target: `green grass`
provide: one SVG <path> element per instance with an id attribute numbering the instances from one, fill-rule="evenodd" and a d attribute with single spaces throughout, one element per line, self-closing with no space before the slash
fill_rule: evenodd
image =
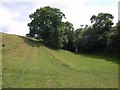
<path id="1" fill-rule="evenodd" d="M 0 72 L 0 90 L 2 89 L 2 33 L 0 33 L 0 69 L 1 67 Z"/>
<path id="2" fill-rule="evenodd" d="M 1 86 L 4 88 L 72 88 L 118 88 L 118 65 L 116 62 L 110 61 L 113 60 L 117 61 L 116 60 L 115 58 L 106 57 L 97 55 L 75 54 L 68 51 L 62 50 L 56 50 L 50 49 L 46 47 L 41 43 L 39 42 L 31 41 L 23 37 L 13 35 L 3 34 L 2 36 L 3 40 L 3 44 L 5 44 L 5 45 L 2 49 L 2 75 L 3 73 L 2 81 L 3 85 Z"/>

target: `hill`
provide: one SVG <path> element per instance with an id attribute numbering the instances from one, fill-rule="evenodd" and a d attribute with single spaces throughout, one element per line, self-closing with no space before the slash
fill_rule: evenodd
<path id="1" fill-rule="evenodd" d="M 97 55 L 90 55 L 73 53 L 65 50 L 56 50 L 45 47 L 42 43 L 42 41 L 40 42 L 34 41 L 36 40 L 31 40 L 21 36 L 12 35 L 6 34 L 2 34 L 2 77 L 3 88 L 54 88 L 61 88 L 59 87 L 68 88 L 72 88 L 70 87 L 77 88 L 117 88 L 118 86 L 118 64 L 114 62 L 110 61 L 113 59 L 115 60 L 115 58 L 111 58 Z"/>

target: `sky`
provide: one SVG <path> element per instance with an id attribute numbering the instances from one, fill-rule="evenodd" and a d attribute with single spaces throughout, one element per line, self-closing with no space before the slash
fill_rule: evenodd
<path id="1" fill-rule="evenodd" d="M 71 22 L 74 26 L 75 29 L 80 28 L 80 25 L 91 25 L 90 23 L 90 19 L 92 15 L 98 15 L 98 13 L 109 13 L 113 15 L 114 17 L 113 22 L 116 23 L 117 23 L 118 19 L 118 0 L 0 0 L 0 32 L 25 36 L 28 32 L 29 34 L 29 28 L 27 25 L 31 20 L 30 21 L 29 15 L 35 11 L 37 9 L 45 6 L 49 6 L 53 7 L 58 8 L 64 13 L 66 17 L 66 21 L 67 21 Z"/>

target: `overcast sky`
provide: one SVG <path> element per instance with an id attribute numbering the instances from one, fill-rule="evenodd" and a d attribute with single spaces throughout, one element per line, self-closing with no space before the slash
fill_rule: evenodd
<path id="1" fill-rule="evenodd" d="M 61 11 L 65 14 L 67 19 L 66 20 L 74 24 L 75 29 L 80 27 L 81 23 L 83 25 L 87 24 L 90 25 L 90 17 L 95 14 L 96 16 L 99 13 L 103 12 L 104 13 L 109 13 L 113 15 L 114 17 L 114 18 L 113 22 L 116 23 L 118 19 L 118 0 L 0 0 L 0 32 L 4 32 L 7 33 L 20 35 L 24 36 L 25 34 L 29 32 L 29 28 L 26 24 L 30 22 L 29 15 L 32 13 L 37 9 L 41 7 L 48 6 L 49 4 L 49 6 L 61 9 Z"/>

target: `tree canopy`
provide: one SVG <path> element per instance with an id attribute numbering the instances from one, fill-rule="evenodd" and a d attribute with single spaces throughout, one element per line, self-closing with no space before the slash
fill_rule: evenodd
<path id="1" fill-rule="evenodd" d="M 29 15 L 31 22 L 29 23 L 28 24 L 30 30 L 28 34 L 26 36 L 35 38 L 39 39 L 43 39 L 44 45 L 54 48 L 58 49 L 60 48 L 65 49 L 70 51 L 74 51 L 76 50 L 79 52 L 96 53 L 96 52 L 103 53 L 112 53 L 119 56 L 120 52 L 120 20 L 114 27 L 113 24 L 114 24 L 112 20 L 113 20 L 114 16 L 113 18 L 112 14 L 106 13 L 100 13 L 97 15 L 93 15 L 90 19 L 92 25 L 90 26 L 87 25 L 83 28 L 79 28 L 75 30 L 73 24 L 68 21 L 64 22 L 63 23 L 62 19 L 67 17 L 64 16 L 66 15 L 62 13 L 60 9 L 56 8 L 53 8 L 49 6 L 46 6 L 39 9 L 38 9 L 33 13 Z"/>
<path id="2" fill-rule="evenodd" d="M 38 37 L 43 39 L 44 40 L 44 44 L 48 46 L 56 48 L 60 48 L 61 46 L 60 37 L 61 39 L 60 35 L 61 37 L 60 33 L 60 29 L 62 22 L 62 18 L 65 18 L 65 15 L 59 10 L 61 9 L 53 8 L 52 8 L 48 6 L 44 7 L 36 10 L 36 12 L 35 12 L 29 16 L 32 21 L 29 23 L 28 24 L 30 30 L 29 35 L 31 37 Z"/>

